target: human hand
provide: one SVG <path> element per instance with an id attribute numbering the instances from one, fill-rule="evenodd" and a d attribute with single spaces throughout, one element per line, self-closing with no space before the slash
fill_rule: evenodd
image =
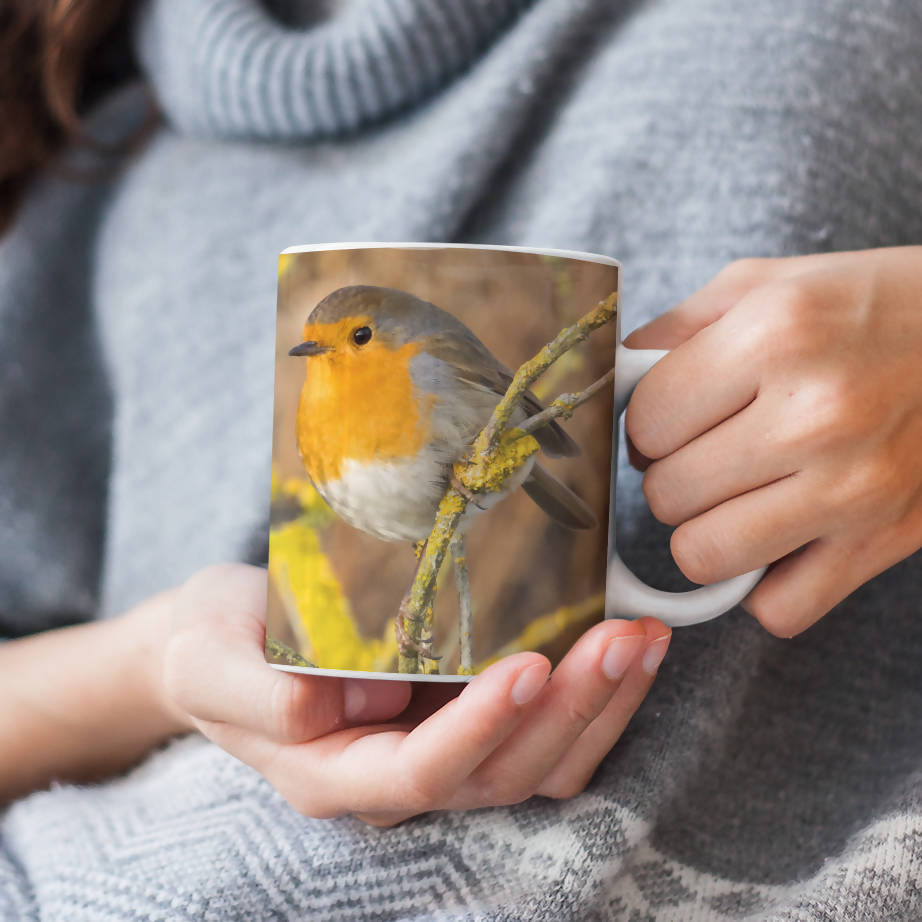
<path id="1" fill-rule="evenodd" d="M 630 347 L 673 349 L 637 385 L 624 419 L 632 462 L 644 472 L 643 489 L 655 517 L 675 528 L 670 550 L 682 572 L 696 583 L 713 583 L 772 563 L 771 568 L 742 604 L 773 634 L 790 637 L 810 626 L 855 588 L 922 547 L 922 246 L 735 262 L 680 305 L 631 334 L 624 342 Z"/>
<path id="2" fill-rule="evenodd" d="M 535 794 L 561 799 L 581 792 L 647 693 L 670 641 L 671 631 L 652 617 L 633 622 L 612 619 L 594 626 L 577 643 L 549 677 L 549 660 L 533 651 L 514 654 L 488 667 L 467 685 L 342 678 L 287 673 L 269 668 L 263 657 L 266 601 L 266 571 L 243 565 L 224 565 L 201 570 L 176 592 L 172 627 L 163 651 L 162 696 L 170 713 L 261 773 L 297 811 L 312 817 L 327 818 L 352 813 L 370 825 L 389 826 L 422 812 L 518 803 Z"/>

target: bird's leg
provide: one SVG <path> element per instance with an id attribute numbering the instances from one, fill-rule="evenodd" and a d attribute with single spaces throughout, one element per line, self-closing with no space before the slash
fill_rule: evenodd
<path id="1" fill-rule="evenodd" d="M 401 603 L 395 618 L 395 633 L 400 654 L 406 656 L 411 650 L 427 660 L 439 661 L 443 656 L 433 654 L 431 634 L 416 641 L 409 635 L 404 624 L 406 620 L 417 622 L 423 621 L 423 619 L 413 617 L 407 610 L 410 596 L 409 590 Z"/>
<path id="2" fill-rule="evenodd" d="M 450 548 L 454 566 L 455 580 L 459 598 L 460 617 L 459 621 L 460 643 L 460 661 L 458 673 L 466 675 L 473 674 L 472 650 L 472 611 L 469 580 L 464 539 L 463 535 L 455 534 L 451 541 Z"/>
<path id="3" fill-rule="evenodd" d="M 413 616 L 409 611 L 409 604 L 411 592 L 420 568 L 423 556 L 428 539 L 422 539 L 413 544 L 413 549 L 416 560 L 416 565 L 408 588 L 401 602 L 397 616 L 399 620 L 398 631 L 403 631 L 405 636 L 407 636 L 403 625 L 403 621 L 408 620 L 418 622 L 422 620 Z"/>

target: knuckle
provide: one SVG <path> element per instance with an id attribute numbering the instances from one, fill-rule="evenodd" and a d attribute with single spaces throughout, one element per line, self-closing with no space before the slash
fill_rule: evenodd
<path id="1" fill-rule="evenodd" d="M 759 597 L 751 601 L 748 606 L 750 612 L 764 629 L 774 636 L 781 638 L 787 638 L 793 636 L 790 620 L 786 613 L 769 600 Z"/>
<path id="2" fill-rule="evenodd" d="M 775 261 L 767 258 L 746 257 L 734 260 L 721 269 L 717 277 L 723 285 L 733 289 L 748 287 L 761 281 L 767 276 Z"/>
<path id="3" fill-rule="evenodd" d="M 670 543 L 670 549 L 674 560 L 681 571 L 692 582 L 704 585 L 715 582 L 722 578 L 723 555 L 720 549 L 707 532 L 699 528 L 679 527 L 673 533 Z"/>
<path id="4" fill-rule="evenodd" d="M 766 292 L 767 303 L 759 299 L 765 325 L 762 330 L 769 339 L 769 345 L 772 351 L 787 355 L 809 355 L 821 349 L 827 338 L 823 322 L 825 304 L 813 289 L 796 280 L 787 280 L 771 285 Z"/>
<path id="5" fill-rule="evenodd" d="M 799 633 L 814 620 L 812 612 L 802 603 L 795 611 L 779 596 L 768 591 L 754 591 L 747 601 L 746 608 L 766 631 L 778 638 L 788 639 Z"/>
<path id="6" fill-rule="evenodd" d="M 787 440 L 793 447 L 810 452 L 833 449 L 861 435 L 867 423 L 862 413 L 857 411 L 859 400 L 856 383 L 843 374 L 828 373 L 820 377 L 803 382 L 789 398 L 790 433 Z"/>
<path id="7" fill-rule="evenodd" d="M 854 510 L 881 510 L 891 505 L 894 497 L 903 495 L 901 487 L 903 473 L 898 459 L 886 453 L 880 453 L 873 458 L 852 466 L 848 472 L 841 478 L 838 487 L 839 504 L 851 506 Z"/>

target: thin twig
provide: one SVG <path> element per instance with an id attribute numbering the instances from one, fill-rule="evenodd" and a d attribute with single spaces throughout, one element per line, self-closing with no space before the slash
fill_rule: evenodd
<path id="1" fill-rule="evenodd" d="M 454 566 L 455 581 L 458 594 L 460 614 L 459 621 L 460 653 L 460 662 L 458 673 L 468 675 L 473 674 L 472 643 L 472 610 L 469 579 L 466 558 L 464 536 L 455 534 L 450 543 L 451 553 Z"/>
<path id="2" fill-rule="evenodd" d="M 506 429 L 513 411 L 530 385 L 552 364 L 562 355 L 586 339 L 592 331 L 604 325 L 614 318 L 617 308 L 617 292 L 613 292 L 574 324 L 561 331 L 552 342 L 545 346 L 531 359 L 519 366 L 504 396 L 497 405 L 490 419 L 475 441 L 474 454 L 496 448 L 502 432 Z"/>
<path id="3" fill-rule="evenodd" d="M 544 409 L 530 417 L 516 427 L 516 433 L 517 437 L 531 433 L 555 419 L 560 417 L 569 418 L 575 409 L 605 387 L 611 384 L 614 379 L 614 369 L 610 369 L 607 373 L 581 392 L 563 394 L 557 398 Z"/>

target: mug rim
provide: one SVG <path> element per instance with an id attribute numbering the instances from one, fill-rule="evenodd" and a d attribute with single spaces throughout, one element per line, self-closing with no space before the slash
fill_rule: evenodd
<path id="1" fill-rule="evenodd" d="M 383 672 L 319 667 L 315 666 L 305 667 L 267 661 L 267 665 L 277 670 L 286 672 L 357 679 L 383 679 L 396 681 L 461 682 L 468 682 L 475 678 L 475 674 L 449 673 L 415 673 Z"/>
<path id="2" fill-rule="evenodd" d="M 600 254 L 582 251 L 540 247 L 463 243 L 419 242 L 378 242 L 348 242 L 307 244 L 290 246 L 281 251 L 280 255 L 288 255 L 296 253 L 325 251 L 332 250 L 387 248 L 402 249 L 468 249 L 537 254 L 592 262 L 621 269 L 621 263 L 616 259 Z"/>

